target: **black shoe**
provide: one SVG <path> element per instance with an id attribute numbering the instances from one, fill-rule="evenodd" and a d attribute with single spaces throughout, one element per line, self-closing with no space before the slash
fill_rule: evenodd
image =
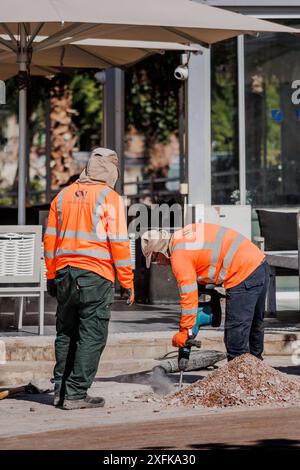
<path id="1" fill-rule="evenodd" d="M 65 399 L 63 405 L 63 409 L 68 410 L 77 409 L 92 408 L 103 407 L 105 403 L 105 399 L 102 397 L 91 397 L 87 395 L 84 399 L 73 400 Z"/>

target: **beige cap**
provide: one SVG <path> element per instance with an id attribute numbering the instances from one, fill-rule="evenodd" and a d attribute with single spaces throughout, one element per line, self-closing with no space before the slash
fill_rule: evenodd
<path id="1" fill-rule="evenodd" d="M 167 230 L 163 229 L 161 230 L 150 230 L 144 233 L 141 238 L 141 248 L 144 255 L 146 259 L 146 268 L 150 268 L 152 253 L 161 253 L 169 259 L 169 254 L 168 252 L 171 235 Z"/>

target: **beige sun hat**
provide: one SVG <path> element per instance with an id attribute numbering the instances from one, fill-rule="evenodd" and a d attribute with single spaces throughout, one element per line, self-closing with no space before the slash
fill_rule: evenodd
<path id="1" fill-rule="evenodd" d="M 161 253 L 169 259 L 169 252 L 168 252 L 171 235 L 167 230 L 163 229 L 161 230 L 150 230 L 144 233 L 141 238 L 141 248 L 144 255 L 146 259 L 146 267 L 149 268 L 151 263 L 151 258 L 153 253 Z"/>
<path id="2" fill-rule="evenodd" d="M 98 147 L 92 151 L 89 159 L 85 168 L 80 175 L 79 180 L 81 182 L 104 182 L 113 189 L 119 176 L 119 164 L 118 157 L 115 151 L 106 148 L 102 148 Z"/>

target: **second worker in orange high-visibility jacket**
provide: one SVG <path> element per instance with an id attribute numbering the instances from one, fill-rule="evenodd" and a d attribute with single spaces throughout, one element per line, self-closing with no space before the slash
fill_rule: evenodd
<path id="1" fill-rule="evenodd" d="M 127 289 L 133 289 L 133 278 L 128 235 L 123 202 L 119 194 L 105 184 L 100 182 L 92 184 L 83 183 L 79 180 L 62 190 L 54 200 L 51 205 L 44 241 L 45 249 L 45 257 L 47 268 L 47 279 L 54 279 L 57 271 L 68 265 L 93 272 L 114 283 L 115 277 L 115 266 L 121 286 Z"/>
<path id="2" fill-rule="evenodd" d="M 113 300 L 115 273 L 116 269 L 120 284 L 128 294 L 128 304 L 134 303 L 133 274 L 123 200 L 113 188 L 118 176 L 117 155 L 111 150 L 99 148 L 93 151 L 86 168 L 77 181 L 63 189 L 56 197 L 51 204 L 47 228 L 44 239 L 45 259 L 47 267 L 48 291 L 57 297 L 57 333 L 55 345 L 56 365 L 54 370 L 55 392 L 55 405 L 61 405 L 67 409 L 103 406 L 105 400 L 89 397 L 86 392 L 91 385 L 97 371 L 99 360 L 106 343 L 111 304 Z"/>
<path id="3" fill-rule="evenodd" d="M 142 238 L 142 249 L 148 265 L 154 260 L 163 264 L 169 259 L 180 290 L 181 305 L 180 331 L 173 338 L 173 346 L 178 347 L 183 347 L 188 339 L 196 319 L 198 304 L 198 283 L 225 287 L 226 295 L 225 342 L 229 360 L 248 351 L 260 359 L 263 351 L 263 328 L 264 306 L 269 276 L 268 267 L 263 252 L 249 240 L 234 230 L 214 224 L 205 223 L 189 225 L 171 235 L 165 230 L 160 231 L 154 230 L 146 232 Z"/>

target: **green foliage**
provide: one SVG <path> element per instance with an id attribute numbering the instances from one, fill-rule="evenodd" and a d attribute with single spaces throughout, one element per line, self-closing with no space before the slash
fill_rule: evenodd
<path id="1" fill-rule="evenodd" d="M 138 131 L 145 135 L 146 141 L 151 145 L 154 141 L 167 142 L 170 134 L 178 128 L 178 94 L 181 83 L 174 78 L 174 70 L 180 61 L 180 54 L 175 52 L 162 55 L 157 54 L 128 69 L 126 73 L 126 107 L 127 117 L 126 121 L 127 127 L 134 125 Z M 52 81 L 61 80 L 69 84 L 73 94 L 73 106 L 78 112 L 78 116 L 73 116 L 73 120 L 78 130 L 81 150 L 88 146 L 92 135 L 101 137 L 103 96 L 103 86 L 94 79 L 94 70 L 78 70 L 72 74 L 59 76 Z M 30 124 L 32 135 L 43 132 L 45 117 L 44 104 L 52 82 L 43 77 L 31 77 L 28 98 L 29 114 L 32 118 Z M 18 85 L 17 78 L 15 77 L 6 82 L 7 88 L 7 103 L 5 107 L 7 114 L 18 114 Z"/>
<path id="2" fill-rule="evenodd" d="M 229 80 L 223 76 L 219 76 L 217 80 L 217 89 L 214 93 L 214 98 L 212 102 L 212 128 L 213 140 L 215 143 L 214 150 L 217 152 L 228 152 L 232 151 L 233 129 L 234 129 L 233 124 L 234 119 L 235 101 L 233 90 Z"/>
<path id="3" fill-rule="evenodd" d="M 30 116 L 30 124 L 32 131 L 32 135 L 41 132 L 45 125 L 45 111 L 44 107 L 45 101 L 49 94 L 49 88 L 59 80 L 64 83 L 69 85 L 73 93 L 73 106 L 78 111 L 79 115 L 72 118 L 78 130 L 79 136 L 83 141 L 88 140 L 92 134 L 98 134 L 100 139 L 101 133 L 102 117 L 103 95 L 103 86 L 94 79 L 95 70 L 78 70 L 68 75 L 61 74 L 52 80 L 42 77 L 31 77 L 28 95 L 28 116 Z M 16 76 L 6 81 L 7 91 L 7 103 L 3 109 L 8 114 L 14 114 L 18 115 L 18 81 Z"/>
<path id="4" fill-rule="evenodd" d="M 212 116 L 212 139 L 215 152 L 229 152 L 233 154 L 235 125 L 237 109 L 237 95 L 236 72 L 236 44 L 235 40 L 218 43 L 212 47 L 212 82 L 211 86 L 212 92 L 212 97 L 211 110 Z"/>
<path id="5" fill-rule="evenodd" d="M 230 202 L 235 205 L 239 205 L 240 203 L 240 190 L 236 189 L 238 190 L 231 191 L 233 192 L 230 195 Z M 246 204 L 247 204 L 251 205 L 253 201 L 253 196 L 251 191 L 247 190 L 246 193 Z"/>
<path id="6" fill-rule="evenodd" d="M 43 186 L 40 180 L 36 178 L 30 181 L 30 188 L 31 192 L 35 192 L 38 194 L 35 194 L 31 195 L 30 202 L 30 204 L 35 205 L 33 204 L 38 204 L 42 202 L 43 192 Z"/>
<path id="7" fill-rule="evenodd" d="M 180 62 L 180 54 L 172 52 L 161 55 L 157 54 L 135 65 L 128 70 L 126 74 L 126 107 L 127 117 L 126 121 L 127 127 L 133 126 L 145 136 L 146 146 L 148 148 L 156 141 L 164 143 L 169 139 L 170 134 L 178 128 L 178 95 L 181 84 L 174 76 L 174 70 Z"/>
<path id="8" fill-rule="evenodd" d="M 13 198 L 5 195 L 6 193 L 5 189 L 3 192 L 1 189 L 0 194 L 0 206 L 6 206 L 4 207 L 11 206 L 13 203 Z M 3 194 L 3 198 L 2 196 Z"/>
<path id="9" fill-rule="evenodd" d="M 38 105 L 44 102 L 47 95 L 47 91 L 49 86 L 49 80 L 44 77 L 38 77 L 32 76 L 30 79 L 28 93 L 27 105 L 28 107 L 28 114 L 30 115 L 33 110 L 35 110 Z M 6 93 L 7 101 L 5 106 L 3 107 L 9 115 L 15 114 L 18 115 L 18 99 L 19 95 L 18 88 L 18 77 L 13 77 L 6 81 Z"/>
<path id="10" fill-rule="evenodd" d="M 279 159 L 281 148 L 281 127 L 274 121 L 270 119 L 267 119 L 267 153 L 269 162 L 273 165 L 279 163 Z M 279 80 L 277 76 L 273 75 L 269 78 L 266 78 L 265 82 L 266 110 L 267 116 L 271 116 L 271 109 L 280 109 L 280 103 Z"/>
<path id="11" fill-rule="evenodd" d="M 83 145 L 94 134 L 98 135 L 100 141 L 102 121 L 103 93 L 103 86 L 94 79 L 94 71 L 87 70 L 89 71 L 82 71 L 79 73 L 75 73 L 70 82 L 70 87 L 73 93 L 73 107 L 79 112 L 78 116 L 74 116 L 73 120 L 78 130 L 79 136 Z"/>
<path id="12" fill-rule="evenodd" d="M 34 135 L 37 134 L 41 135 L 44 133 L 45 121 L 45 113 L 44 104 L 48 94 L 49 84 L 49 80 L 43 77 L 31 77 L 28 90 L 27 105 L 27 110 L 30 141 L 32 140 Z M 18 80 L 16 76 L 6 81 L 7 93 L 7 102 L 5 108 L 6 115 L 10 115 L 14 114 L 18 116 Z"/>

